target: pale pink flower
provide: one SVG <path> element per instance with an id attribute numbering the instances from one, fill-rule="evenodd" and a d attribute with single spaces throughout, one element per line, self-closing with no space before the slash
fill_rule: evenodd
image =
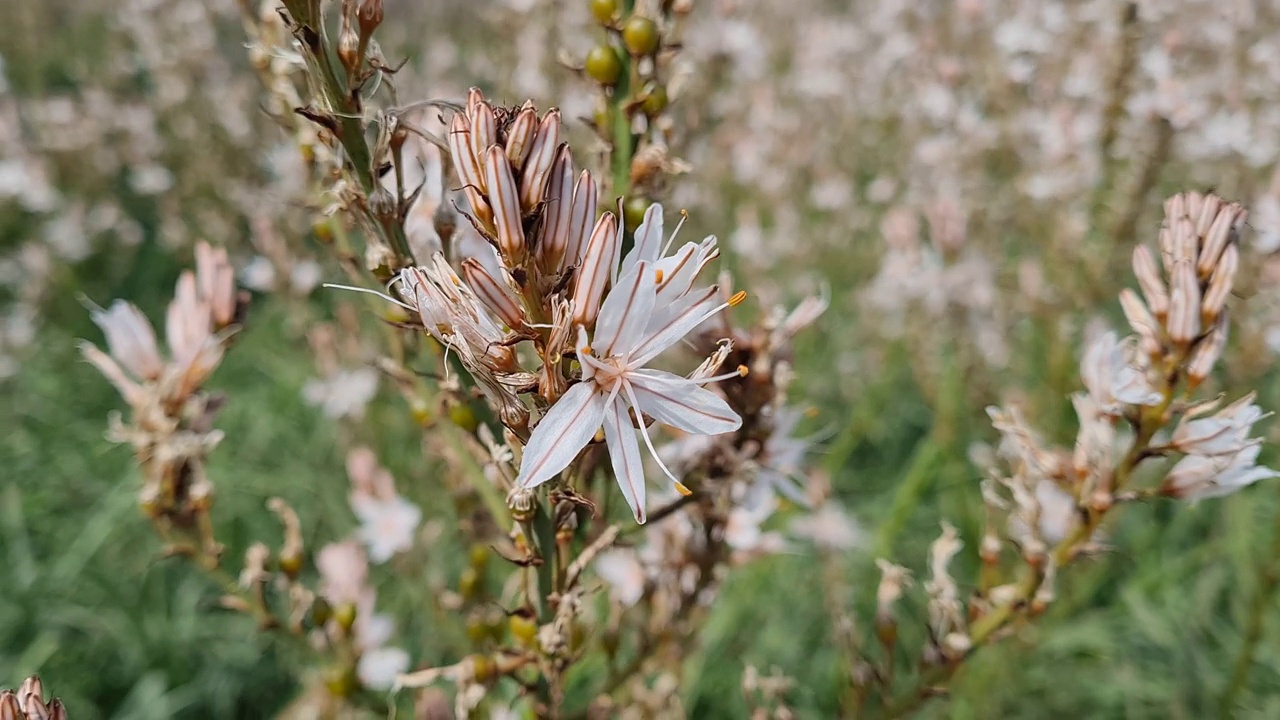
<path id="1" fill-rule="evenodd" d="M 352 507 L 361 523 L 357 536 L 367 545 L 370 560 L 375 563 L 384 563 L 397 553 L 410 549 L 413 545 L 416 529 L 422 518 L 421 508 L 401 496 L 397 495 L 386 500 L 365 496 L 353 500 Z"/>
<path id="2" fill-rule="evenodd" d="M 397 553 L 413 547 L 416 530 L 423 516 L 419 507 L 405 499 L 396 492 L 391 474 L 379 464 L 373 452 L 365 447 L 357 447 L 348 454 L 347 469 L 353 488 L 349 498 L 351 506 L 361 523 L 357 535 L 367 548 L 370 560 L 375 563 L 385 562 Z"/>
<path id="3" fill-rule="evenodd" d="M 322 547 L 316 556 L 316 566 L 321 575 L 320 592 L 332 604 L 348 602 L 358 603 L 365 591 L 368 577 L 368 563 L 364 549 L 358 541 L 347 540 L 337 543 L 332 543 Z"/>

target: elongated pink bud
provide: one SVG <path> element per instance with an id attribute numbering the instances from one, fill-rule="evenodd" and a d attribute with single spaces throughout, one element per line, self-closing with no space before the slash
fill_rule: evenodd
<path id="1" fill-rule="evenodd" d="M 1203 280 L 1211 276 L 1225 249 L 1238 234 L 1238 224 L 1243 222 L 1244 210 L 1240 205 L 1233 203 L 1222 208 L 1213 220 L 1209 229 L 1203 238 L 1203 246 L 1200 252 L 1197 265 L 1197 276 Z"/>
<path id="2" fill-rule="evenodd" d="M 556 159 L 560 143 L 561 129 L 561 117 L 558 110 L 552 110 L 543 118 L 533 142 L 526 165 L 521 177 L 520 201 L 523 212 L 531 212 L 543 199 L 548 178 Z"/>
<path id="3" fill-rule="evenodd" d="M 1120 301 L 1125 315 L 1131 327 L 1139 338 L 1142 351 L 1152 357 L 1158 357 L 1161 352 L 1161 347 L 1158 337 L 1158 326 L 1157 322 L 1137 294 L 1131 288 L 1126 288 L 1120 292 Z"/>
<path id="4" fill-rule="evenodd" d="M 1167 321 L 1167 329 L 1170 339 L 1175 343 L 1184 347 L 1197 337 L 1200 331 L 1201 303 L 1200 289 L 1193 265 L 1187 261 L 1176 265 L 1171 282 L 1171 294 L 1169 315 Z"/>
<path id="5" fill-rule="evenodd" d="M 598 207 L 598 190 L 589 170 L 584 169 L 580 175 L 573 192 L 573 200 L 565 254 L 561 264 L 563 270 L 572 265 L 580 265 L 587 247 L 592 225 L 595 221 Z"/>
<path id="6" fill-rule="evenodd" d="M 485 102 L 484 96 L 481 90 L 475 87 L 471 87 L 468 92 L 466 107 L 466 111 L 467 115 L 472 116 L 477 110 L 480 104 Z"/>
<path id="7" fill-rule="evenodd" d="M 1144 245 L 1138 245 L 1135 249 L 1133 257 L 1133 269 L 1147 304 L 1151 311 L 1157 318 L 1162 320 L 1167 316 L 1169 303 L 1168 294 L 1152 254 L 1148 247 Z"/>
<path id="8" fill-rule="evenodd" d="M 461 268 L 463 278 L 479 299 L 512 329 L 522 328 L 525 322 L 523 313 L 508 285 L 493 277 L 480 262 L 473 258 L 468 258 L 462 262 Z"/>
<path id="9" fill-rule="evenodd" d="M 1203 326 L 1207 327 L 1212 325 L 1220 315 L 1233 286 L 1239 264 L 1239 253 L 1238 246 L 1234 243 L 1227 246 L 1213 270 L 1213 273 L 1205 290 L 1201 305 L 1201 321 Z"/>
<path id="10" fill-rule="evenodd" d="M 511 268 L 521 263 L 525 249 L 525 241 L 516 186 L 507 158 L 501 147 L 491 146 L 486 154 L 485 172 L 489 187 L 488 199 L 494 213 L 494 222 L 499 248 Z"/>
<path id="11" fill-rule="evenodd" d="M 536 250 L 539 267 L 546 273 L 553 272 L 559 268 L 564 257 L 568 243 L 573 204 L 573 165 L 570 151 L 567 145 L 562 145 L 549 178 L 540 237 Z"/>
<path id="12" fill-rule="evenodd" d="M 448 140 L 452 160 L 457 174 L 464 186 L 469 185 L 480 188 L 484 185 L 481 177 L 483 173 L 476 155 L 471 150 L 471 141 L 470 125 L 468 119 L 461 114 L 455 114 L 452 120 Z"/>
<path id="13" fill-rule="evenodd" d="M 578 272 L 574 293 L 574 321 L 576 325 L 589 326 L 593 324 L 606 291 L 620 250 L 620 241 L 617 218 L 612 212 L 606 212 L 598 221 L 588 243 L 583 261 Z"/>
<path id="14" fill-rule="evenodd" d="M 471 134 L 470 138 L 471 150 L 479 162 L 483 164 L 488 149 L 496 143 L 497 134 L 495 117 L 491 106 L 487 103 L 481 103 L 471 118 Z M 482 185 L 482 191 L 487 194 L 489 190 L 488 185 Z M 482 181 L 487 181 L 487 176 L 482 174 Z"/>
<path id="15" fill-rule="evenodd" d="M 1186 368 L 1189 386 L 1193 389 L 1206 379 L 1222 353 L 1227 341 L 1227 322 L 1221 317 L 1207 337 L 1198 344 L 1187 363 Z"/>
<path id="16" fill-rule="evenodd" d="M 531 151 L 538 126 L 536 110 L 531 106 L 527 106 L 518 113 L 508 129 L 505 147 L 506 153 L 514 172 L 519 172 L 523 166 Z"/>

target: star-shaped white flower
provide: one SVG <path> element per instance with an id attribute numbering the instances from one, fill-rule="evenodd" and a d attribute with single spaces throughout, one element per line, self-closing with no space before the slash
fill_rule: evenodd
<path id="1" fill-rule="evenodd" d="M 658 302 L 665 275 L 645 260 L 633 263 L 601 304 L 592 343 L 588 343 L 586 330 L 580 327 L 576 351 L 582 367 L 582 381 L 570 387 L 539 422 L 526 447 L 516 485 L 525 488 L 537 487 L 565 469 L 602 426 L 617 481 L 638 522 L 645 522 L 645 488 L 641 455 L 630 410 L 635 410 L 642 439 L 666 474 L 682 488 L 654 451 L 642 414 L 692 434 L 718 434 L 738 430 L 742 420 L 719 396 L 701 387 L 702 383 L 739 374 L 695 380 L 644 366 L 714 314 L 741 300 L 741 294 L 728 303 L 719 302 L 716 287 L 684 293 L 667 303 Z"/>

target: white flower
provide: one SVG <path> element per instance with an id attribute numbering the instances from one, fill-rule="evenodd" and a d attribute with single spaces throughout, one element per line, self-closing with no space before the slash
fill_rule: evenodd
<path id="1" fill-rule="evenodd" d="M 1163 489 L 1165 493 L 1181 499 L 1196 500 L 1225 496 L 1260 480 L 1280 477 L 1280 473 L 1265 467 L 1257 466 L 1256 460 L 1260 450 L 1260 444 L 1252 444 L 1230 456 L 1214 456 L 1188 455 L 1176 464 L 1164 481 Z"/>
<path id="2" fill-rule="evenodd" d="M 864 545 L 866 534 L 855 520 L 834 502 L 827 502 L 816 511 L 793 521 L 791 525 L 791 533 L 795 536 L 808 539 L 821 548 L 832 551 L 846 551 Z"/>
<path id="3" fill-rule="evenodd" d="M 365 367 L 352 369 L 342 369 L 325 379 L 313 378 L 308 380 L 303 387 L 303 397 L 308 404 L 321 407 L 322 413 L 327 417 L 335 419 L 348 418 L 358 420 L 363 418 L 366 406 L 376 394 L 380 375 L 374 368 Z"/>
<path id="4" fill-rule="evenodd" d="M 1081 363 L 1081 377 L 1089 393 L 1101 411 L 1113 415 L 1121 415 L 1124 405 L 1155 405 L 1161 402 L 1163 396 L 1150 384 L 1144 369 L 1140 364 L 1131 339 L 1120 341 L 1114 332 L 1108 331 L 1097 337 L 1089 347 Z"/>
<path id="5" fill-rule="evenodd" d="M 388 690 L 393 687 L 397 676 L 403 673 L 409 668 L 410 658 L 405 650 L 393 647 L 384 647 L 363 652 L 357 664 L 357 674 L 362 685 L 373 690 Z"/>
<path id="6" fill-rule="evenodd" d="M 682 270 L 677 269 L 670 275 L 656 271 L 649 261 L 630 262 L 629 269 L 603 301 L 597 318 L 593 344 L 588 344 L 586 331 L 580 326 L 576 351 L 583 368 L 582 381 L 572 386 L 548 411 L 529 438 L 516 484 L 531 489 L 549 480 L 569 465 L 602 425 L 617 481 L 638 523 L 645 521 L 645 490 L 642 461 L 630 409 L 692 434 L 716 434 L 738 430 L 742 420 L 723 399 L 699 385 L 718 378 L 694 380 L 644 366 L 704 321 L 735 302 L 719 303 L 716 286 L 659 302 L 659 297 Z M 646 445 L 657 460 L 650 437 L 641 417 L 640 431 Z M 649 249 L 638 237 L 636 252 Z M 665 473 L 682 488 L 658 458 Z"/>
<path id="7" fill-rule="evenodd" d="M 353 509 L 362 524 L 357 534 L 368 548 L 369 558 L 374 563 L 384 563 L 397 553 L 409 549 L 413 546 L 415 531 L 423 516 L 419 507 L 398 495 L 385 499 L 357 493 L 351 499 Z"/>
<path id="8" fill-rule="evenodd" d="M 643 597 L 646 581 L 646 573 L 635 551 L 630 549 L 613 549 L 600 554 L 595 562 L 595 570 L 599 577 L 609 585 L 611 596 L 624 607 L 632 607 Z"/>
<path id="9" fill-rule="evenodd" d="M 1206 456 L 1234 455 L 1253 442 L 1248 437 L 1253 424 L 1264 417 L 1262 410 L 1252 403 L 1256 394 L 1250 393 L 1209 417 L 1195 417 L 1213 406 L 1209 405 L 1199 413 L 1192 412 L 1183 418 L 1173 433 L 1172 445 L 1180 451 L 1190 454 Z"/>

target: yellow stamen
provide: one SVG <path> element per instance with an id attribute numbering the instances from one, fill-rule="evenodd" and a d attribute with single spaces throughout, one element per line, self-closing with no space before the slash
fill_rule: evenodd
<path id="1" fill-rule="evenodd" d="M 595 443 L 605 442 L 605 437 L 603 427 L 596 431 L 593 439 Z"/>
<path id="2" fill-rule="evenodd" d="M 583 346 L 579 351 L 580 354 L 590 356 L 594 354 L 593 349 L 589 346 Z"/>
<path id="3" fill-rule="evenodd" d="M 746 377 L 749 372 L 749 368 L 745 365 L 739 365 L 737 368 L 737 372 L 740 377 Z"/>
<path id="4" fill-rule="evenodd" d="M 664 275 L 663 270 L 659 268 L 655 272 L 655 284 L 660 285 L 663 281 Z"/>
<path id="5" fill-rule="evenodd" d="M 674 484 L 677 490 L 682 496 L 688 496 L 692 495 L 692 491 L 687 487 L 678 481 Z"/>
<path id="6" fill-rule="evenodd" d="M 746 299 L 747 295 L 746 291 L 737 291 L 728 301 L 728 306 L 733 307 L 739 305 Z"/>

